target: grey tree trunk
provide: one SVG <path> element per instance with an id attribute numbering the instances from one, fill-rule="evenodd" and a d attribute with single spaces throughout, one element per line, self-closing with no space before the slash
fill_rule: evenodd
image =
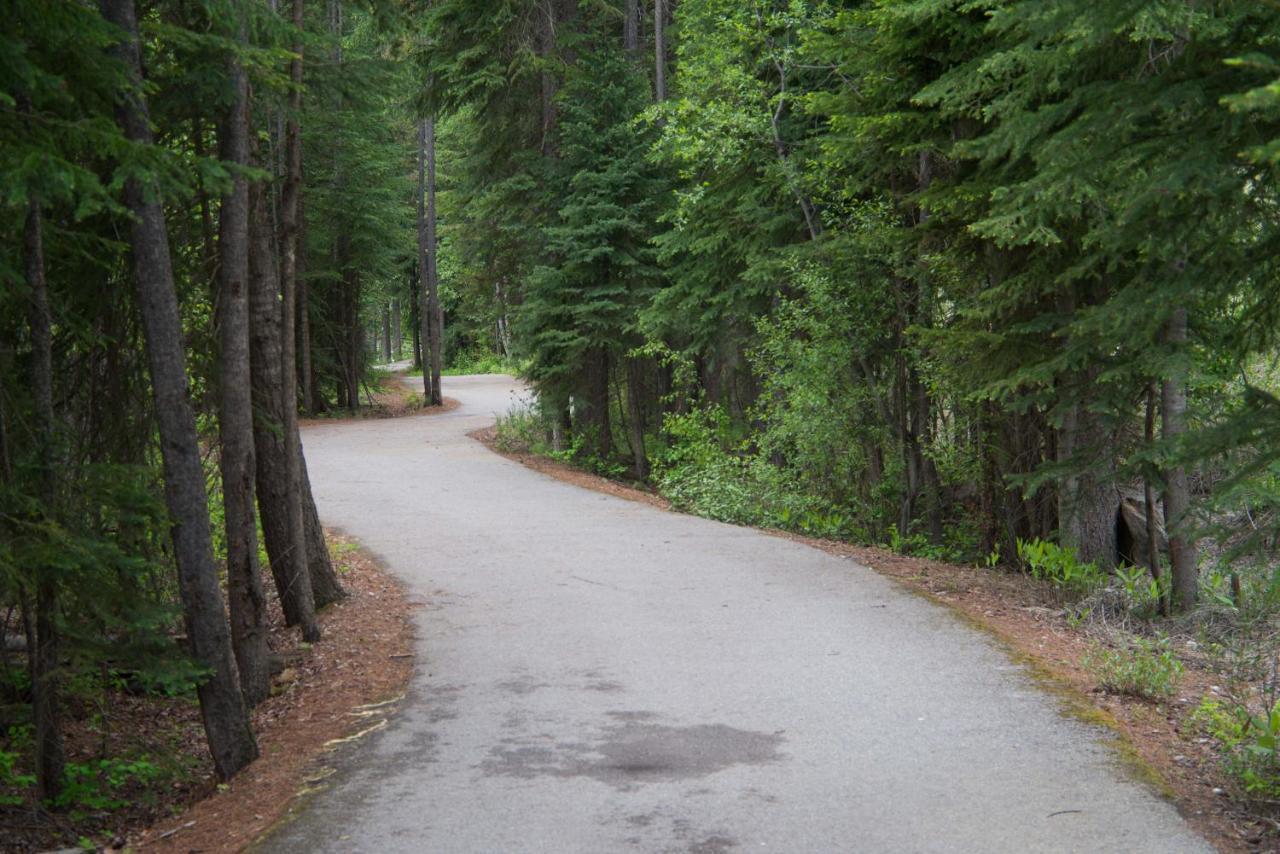
<path id="1" fill-rule="evenodd" d="M 436 180 L 435 157 L 435 117 L 429 117 L 426 121 L 426 185 L 427 193 L 426 206 L 427 276 L 427 291 L 430 326 L 430 337 L 431 395 L 428 402 L 432 405 L 441 405 L 443 401 L 441 383 L 443 344 L 443 318 L 438 289 L 438 244 L 436 236 Z"/>
<path id="2" fill-rule="evenodd" d="M 1190 489 L 1186 469 L 1182 464 L 1173 464 L 1165 472 L 1164 514 L 1169 541 L 1173 606 L 1179 610 L 1191 609 L 1198 600 L 1198 562 L 1197 545 L 1189 530 Z M 1167 443 L 1176 443 L 1186 431 L 1187 394 L 1185 369 L 1181 364 L 1187 340 L 1188 313 L 1185 307 L 1177 307 L 1165 326 L 1165 342 L 1175 350 L 1174 357 L 1176 367 L 1162 383 L 1161 396 L 1162 438 Z"/>
<path id="3" fill-rule="evenodd" d="M 430 404 L 434 397 L 431 338 L 432 315 L 430 304 L 428 278 L 429 249 L 426 210 L 426 198 L 427 188 L 426 173 L 428 122 L 424 120 L 419 123 L 418 145 L 417 229 L 419 285 L 418 302 L 420 359 L 423 371 L 424 401 Z"/>
<path id="4" fill-rule="evenodd" d="M 30 196 L 24 231 L 24 262 L 26 279 L 31 291 L 28 312 L 32 349 L 32 387 L 35 419 L 34 430 L 39 456 L 41 509 L 46 516 L 53 517 L 56 511 L 57 493 L 55 416 L 53 403 L 52 326 L 45 271 L 41 209 L 37 197 Z M 37 566 L 35 588 L 33 645 L 30 654 L 37 785 L 41 798 L 56 798 L 63 788 L 65 755 L 60 722 L 60 688 L 58 676 L 59 638 L 56 619 L 58 592 L 51 567 Z M 31 602 L 24 596 L 24 607 Z"/>
<path id="5" fill-rule="evenodd" d="M 402 353 L 401 311 L 400 300 L 397 298 L 392 300 L 391 307 L 391 326 L 392 349 L 394 359 L 400 360 Z"/>
<path id="6" fill-rule="evenodd" d="M 392 335 L 391 308 L 389 304 L 383 304 L 382 329 L 382 354 L 384 364 L 392 362 Z"/>
<path id="7" fill-rule="evenodd" d="M 242 174 L 233 175 L 231 189 L 223 195 L 220 205 L 218 249 L 218 336 L 220 353 L 219 424 L 221 447 L 220 455 L 227 555 L 227 584 L 231 624 L 231 636 L 245 700 L 251 707 L 268 697 L 270 684 L 265 601 L 258 558 L 257 521 L 254 503 L 255 460 L 250 370 L 248 302 L 248 181 Z M 233 94 L 219 127 L 220 158 L 243 167 L 248 165 L 248 78 L 235 53 L 226 60 Z M 236 38 L 243 44 L 248 42 L 244 8 L 239 8 Z"/>
<path id="8" fill-rule="evenodd" d="M 624 9 L 623 41 L 625 50 L 634 57 L 639 53 L 640 9 L 639 0 L 626 0 Z"/>
<path id="9" fill-rule="evenodd" d="M 304 640 L 317 641 L 321 634 L 315 613 L 313 593 L 308 570 L 303 515 L 298 486 L 297 448 L 287 437 L 297 429 L 290 431 L 283 392 L 280 294 L 274 269 L 270 241 L 271 222 L 267 211 L 265 187 L 257 183 L 250 188 L 251 223 L 249 271 L 250 289 L 250 342 L 258 504 L 270 566 L 287 624 L 300 626 Z"/>
<path id="10" fill-rule="evenodd" d="M 194 415 L 189 396 L 182 333 L 163 211 L 155 185 L 145 187 L 134 177 L 125 183 L 123 200 L 132 213 L 131 240 L 164 469 L 166 503 L 172 523 L 172 538 L 191 656 L 210 673 L 197 689 L 207 738 L 217 774 L 227 780 L 258 755 L 242 694 L 212 550 L 208 506 Z M 118 119 L 127 138 L 140 145 L 153 144 L 146 104 L 142 94 L 140 53 L 133 0 L 100 0 L 103 17 L 123 31 L 124 39 L 113 49 L 124 65 L 129 85 L 118 106 Z"/>
<path id="11" fill-rule="evenodd" d="M 655 0 L 654 5 L 655 72 L 655 100 L 659 102 L 665 101 L 667 97 L 666 76 L 665 12 L 666 4 L 665 0 Z"/>
<path id="12" fill-rule="evenodd" d="M 1153 580 L 1160 582 L 1162 575 L 1160 560 L 1159 538 L 1157 530 L 1156 501 L 1151 472 L 1145 470 L 1143 479 L 1144 509 L 1146 516 L 1146 539 L 1149 567 Z M 1153 383 L 1147 391 L 1144 439 L 1148 449 L 1155 446 L 1155 403 L 1156 393 Z M 1161 614 L 1167 616 L 1169 610 L 1167 597 L 1162 593 L 1160 597 L 1159 608 Z"/>

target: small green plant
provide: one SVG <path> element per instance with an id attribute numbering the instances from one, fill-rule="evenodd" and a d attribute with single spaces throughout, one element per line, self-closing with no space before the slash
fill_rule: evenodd
<path id="1" fill-rule="evenodd" d="M 1123 590 L 1130 610 L 1138 614 L 1150 616 L 1159 613 L 1169 594 L 1167 576 L 1162 575 L 1160 579 L 1153 578 L 1147 568 L 1133 566 L 1120 566 L 1115 571 L 1115 575 Z"/>
<path id="2" fill-rule="evenodd" d="M 1174 694 L 1183 671 L 1183 665 L 1173 652 L 1167 638 L 1151 639 L 1135 638 L 1120 649 L 1109 649 L 1096 644 L 1086 655 L 1083 663 L 1094 675 L 1103 689 L 1111 693 L 1133 696 L 1149 700 L 1167 699 Z"/>
<path id="3" fill-rule="evenodd" d="M 1084 594 L 1105 581 L 1106 575 L 1093 562 L 1080 562 L 1073 549 L 1040 539 L 1028 540 L 1017 539 L 1016 545 L 1018 558 L 1025 569 L 1035 578 L 1047 581 L 1056 588 L 1072 594 Z"/>
<path id="4" fill-rule="evenodd" d="M 160 776 L 160 769 L 153 763 L 144 759 L 127 760 L 115 759 L 103 759 L 84 763 L 68 763 L 66 767 L 63 790 L 54 802 L 54 806 L 61 808 L 81 808 L 93 811 L 114 810 L 124 806 L 129 802 L 121 797 L 123 789 L 132 782 L 143 784 L 151 782 Z"/>
<path id="5" fill-rule="evenodd" d="M 1280 701 L 1258 714 L 1252 713 L 1247 706 L 1217 698 L 1206 698 L 1193 714 L 1192 721 L 1202 727 L 1218 744 L 1224 770 L 1241 796 L 1251 799 L 1274 801 L 1280 797 Z"/>

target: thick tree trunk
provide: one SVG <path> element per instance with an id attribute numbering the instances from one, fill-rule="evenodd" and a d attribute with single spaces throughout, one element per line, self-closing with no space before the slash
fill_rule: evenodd
<path id="1" fill-rule="evenodd" d="M 1197 545 L 1189 530 L 1190 489 L 1186 469 L 1182 464 L 1173 464 L 1165 472 L 1164 514 L 1169 540 L 1173 606 L 1179 610 L 1189 610 L 1198 601 L 1198 562 Z M 1187 309 L 1179 306 L 1166 323 L 1164 336 L 1166 343 L 1175 349 L 1174 364 L 1179 366 L 1161 384 L 1162 439 L 1168 444 L 1176 443 L 1185 432 L 1187 404 L 1186 373 L 1177 360 L 1183 359 L 1187 337 Z"/>
<path id="2" fill-rule="evenodd" d="M 288 441 L 287 406 L 283 396 L 280 294 L 274 270 L 269 237 L 271 226 L 267 210 L 265 188 L 259 183 L 250 188 L 251 224 L 249 269 L 252 388 L 255 414 L 254 425 L 258 503 L 270 566 L 287 624 L 300 626 L 305 641 L 319 640 L 320 634 L 308 570 L 302 507 L 299 495 L 296 445 Z"/>
<path id="3" fill-rule="evenodd" d="M 182 333 L 163 211 L 155 186 L 143 187 L 135 177 L 125 182 L 124 201 L 132 213 L 131 238 L 165 477 L 165 490 L 191 655 L 210 675 L 197 689 L 215 770 L 221 778 L 228 779 L 258 755 L 242 695 L 212 549 L 207 498 L 194 417 L 189 396 Z M 153 142 L 146 106 L 142 96 L 140 54 L 133 0 L 100 0 L 104 17 L 124 32 L 125 38 L 114 50 L 123 63 L 131 89 L 123 93 L 117 115 L 128 140 L 147 146 Z"/>
<path id="4" fill-rule="evenodd" d="M 427 289 L 430 329 L 431 396 L 428 403 L 439 406 L 443 403 L 441 383 L 443 348 L 443 318 L 438 286 L 438 244 L 436 236 L 436 180 L 435 157 L 435 127 L 434 116 L 426 120 L 426 197 Z"/>
<path id="5" fill-rule="evenodd" d="M 309 308 L 310 304 L 309 289 L 305 274 L 306 266 L 306 221 L 303 200 L 298 198 L 298 229 L 296 271 L 296 296 L 295 307 L 297 326 L 298 379 L 301 384 L 301 404 L 303 412 L 312 413 L 317 412 L 316 382 L 312 356 L 313 343 Z"/>
<path id="6" fill-rule="evenodd" d="M 1146 470 L 1143 477 L 1144 497 L 1144 510 L 1146 517 L 1146 543 L 1149 567 L 1153 579 L 1159 584 L 1162 575 L 1158 534 L 1156 520 L 1156 501 L 1151 472 Z M 1155 426 L 1156 392 L 1153 383 L 1148 389 L 1147 394 L 1144 437 L 1147 448 L 1155 448 Z M 1160 613 L 1167 616 L 1169 612 L 1169 601 L 1162 591 L 1159 604 Z"/>
<path id="7" fill-rule="evenodd" d="M 227 547 L 227 583 L 231 623 L 231 636 L 246 704 L 255 705 L 268 697 L 270 686 L 265 599 L 258 562 L 257 521 L 254 503 L 254 446 L 249 344 L 248 295 L 248 181 L 238 172 L 220 203 L 218 253 L 218 336 L 220 353 L 219 424 L 221 447 L 220 455 Z M 227 62 L 233 97 L 220 123 L 220 158 L 243 167 L 248 165 L 248 77 L 234 53 Z M 242 43 L 247 42 L 246 23 L 241 19 L 236 36 Z"/>
<path id="8" fill-rule="evenodd" d="M 39 457 L 40 498 L 43 514 L 53 517 L 57 502 L 55 417 L 53 400 L 52 327 L 45 271 L 42 218 L 39 202 L 33 195 L 29 200 L 24 233 L 24 262 L 26 278 L 30 291 L 28 314 L 32 348 L 32 384 L 35 436 Z M 37 781 L 40 797 L 49 799 L 56 798 L 63 788 L 65 756 L 60 723 L 60 689 L 58 677 L 59 639 L 57 628 L 58 589 L 50 566 L 38 566 L 34 610 L 34 645 L 30 656 Z"/>
<path id="9" fill-rule="evenodd" d="M 316 610 L 344 599 L 347 595 L 334 568 L 314 500 L 305 461 L 300 466 L 301 492 L 308 570 Z"/>

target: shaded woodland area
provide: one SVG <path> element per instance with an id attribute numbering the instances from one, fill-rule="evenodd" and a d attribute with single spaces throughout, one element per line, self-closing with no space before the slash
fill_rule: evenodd
<path id="1" fill-rule="evenodd" d="M 450 368 L 516 367 L 536 393 L 503 427 L 543 452 L 659 490 L 678 507 L 715 518 L 864 543 L 940 559 L 1104 579 L 1117 567 L 1137 566 L 1154 619 L 1214 606 L 1270 624 L 1280 604 L 1280 378 L 1276 365 L 1280 310 L 1280 8 L 1273 3 L 1166 0 L 805 0 L 745 3 L 728 0 L 14 0 L 0 36 L 0 218 L 0 599 L 7 652 L 0 669 L 5 784 L 30 777 L 26 801 L 58 809 L 67 778 L 60 735 L 67 698 L 117 689 L 198 694 L 218 775 L 228 779 L 257 755 L 246 711 L 270 690 L 266 584 L 303 638 L 317 638 L 316 610 L 343 597 L 311 497 L 297 419 L 359 409 L 377 364 L 410 355 L 423 371 L 423 403 L 440 403 Z"/>

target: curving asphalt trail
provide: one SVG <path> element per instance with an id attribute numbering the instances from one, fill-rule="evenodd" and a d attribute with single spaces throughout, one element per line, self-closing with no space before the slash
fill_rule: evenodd
<path id="1" fill-rule="evenodd" d="M 1098 731 L 1069 718 L 984 636 L 863 567 L 789 541 L 583 490 L 498 457 L 465 435 L 511 407 L 519 391 L 511 377 L 445 378 L 461 408 L 441 415 L 307 427 L 303 439 L 322 518 L 365 543 L 426 604 L 417 616 L 417 668 L 410 692 L 386 728 L 339 755 L 327 786 L 259 847 L 278 852 L 735 852 L 1199 852 L 1213 850 L 1187 827 L 1172 807 L 1118 768 Z"/>

